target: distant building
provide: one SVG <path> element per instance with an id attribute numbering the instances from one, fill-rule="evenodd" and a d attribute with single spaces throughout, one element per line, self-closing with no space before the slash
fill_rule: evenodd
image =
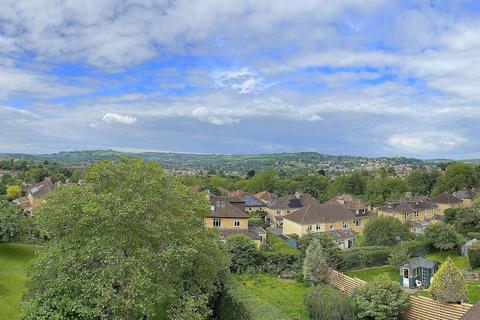
<path id="1" fill-rule="evenodd" d="M 478 191 L 475 187 L 471 189 L 465 189 L 459 190 L 453 193 L 454 196 L 459 199 L 462 200 L 462 207 L 471 207 Z"/>
<path id="2" fill-rule="evenodd" d="M 264 211 L 264 208 L 268 205 L 263 202 L 252 195 L 247 193 L 242 194 L 239 198 L 245 201 L 245 211 L 247 212 Z"/>
<path id="3" fill-rule="evenodd" d="M 55 185 L 50 178 L 45 178 L 44 181 L 33 185 L 29 187 L 27 196 L 20 198 L 16 200 L 17 205 L 27 211 L 30 211 L 38 207 L 43 203 L 46 196 L 55 190 Z"/>
<path id="4" fill-rule="evenodd" d="M 345 249 L 349 248 L 353 246 L 359 232 L 363 232 L 363 229 L 370 219 L 370 213 L 365 202 L 350 195 L 343 195 L 335 197 L 324 203 L 320 203 L 314 199 L 305 206 L 289 214 L 283 216 L 283 235 L 295 234 L 301 237 L 307 234 L 316 233 L 327 233 L 335 239 L 340 248 Z"/>
<path id="5" fill-rule="evenodd" d="M 453 208 L 458 208 L 462 207 L 462 200 L 451 194 L 447 192 L 443 192 L 431 198 L 431 200 L 437 204 L 438 206 L 438 214 L 443 215 L 443 214 L 446 209 Z"/>
<path id="6" fill-rule="evenodd" d="M 245 210 L 245 201 L 239 198 L 223 196 L 216 196 L 210 195 L 209 197 L 211 205 L 210 211 L 205 220 L 205 225 L 210 228 L 217 228 L 220 232 L 223 239 L 224 239 L 233 234 L 242 234 L 254 240 L 258 246 L 266 241 L 266 233 L 263 228 L 257 227 L 249 228 L 248 221 L 248 216 Z"/>
<path id="7" fill-rule="evenodd" d="M 378 214 L 385 216 L 392 216 L 402 221 L 403 222 L 407 220 L 414 221 L 419 221 L 421 222 L 433 219 L 438 212 L 438 206 L 427 197 L 419 196 L 407 196 L 402 198 L 394 200 L 388 202 L 383 206 L 378 209 Z"/>
<path id="8" fill-rule="evenodd" d="M 276 194 L 268 192 L 269 191 L 263 191 L 254 195 L 255 197 L 266 204 L 267 204 L 278 198 L 278 197 Z"/>
<path id="9" fill-rule="evenodd" d="M 294 195 L 286 195 L 278 198 L 269 203 L 265 209 L 268 214 L 268 218 L 273 225 L 278 227 L 283 225 L 283 218 L 284 216 L 302 208 L 306 206 L 312 202 L 319 202 L 309 195 L 305 194 L 300 194 L 298 193 Z"/>

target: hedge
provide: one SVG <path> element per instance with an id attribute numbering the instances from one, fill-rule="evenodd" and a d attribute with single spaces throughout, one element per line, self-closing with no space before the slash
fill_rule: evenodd
<path id="1" fill-rule="evenodd" d="M 412 240 L 408 241 L 405 241 L 398 244 L 398 247 L 405 249 L 406 249 L 410 256 L 413 257 L 423 256 L 427 255 L 432 252 L 431 248 L 425 242 L 416 240 Z"/>
<path id="2" fill-rule="evenodd" d="M 214 314 L 216 318 L 224 320 L 255 320 L 259 319 L 266 320 L 288 320 L 288 318 L 270 304 L 266 303 L 254 296 L 247 290 L 232 280 L 227 280 L 224 284 L 223 289 L 216 303 Z"/>
<path id="3" fill-rule="evenodd" d="M 279 274 L 285 271 L 289 271 L 293 272 L 297 266 L 297 262 L 299 258 L 299 254 L 294 254 L 281 252 L 267 251 L 260 251 L 260 268 L 265 272 L 273 274 Z"/>
<path id="4" fill-rule="evenodd" d="M 467 234 L 467 238 L 470 239 L 475 239 L 480 240 L 480 232 L 468 232 Z"/>
<path id="5" fill-rule="evenodd" d="M 468 249 L 468 255 L 470 266 L 473 269 L 480 267 L 480 244 L 478 243 L 473 245 Z"/>
<path id="6" fill-rule="evenodd" d="M 339 255 L 338 269 L 343 270 L 357 269 L 384 265 L 388 264 L 388 260 L 391 252 L 391 248 L 387 247 L 372 246 L 368 247 L 358 247 L 345 250 L 341 251 Z"/>

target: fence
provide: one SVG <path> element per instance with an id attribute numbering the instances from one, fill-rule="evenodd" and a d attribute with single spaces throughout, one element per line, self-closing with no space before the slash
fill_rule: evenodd
<path id="1" fill-rule="evenodd" d="M 418 296 L 409 296 L 409 304 L 403 318 L 405 320 L 458 320 L 473 306 L 470 304 L 444 304 L 430 298 Z M 329 283 L 344 292 L 350 292 L 357 287 L 366 283 L 365 281 L 355 278 L 348 277 L 342 273 L 332 270 L 330 276 Z"/>

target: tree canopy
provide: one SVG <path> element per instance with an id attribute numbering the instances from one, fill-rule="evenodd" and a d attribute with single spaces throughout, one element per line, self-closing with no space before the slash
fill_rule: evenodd
<path id="1" fill-rule="evenodd" d="M 157 164 L 133 159 L 122 159 L 117 162 L 107 161 L 98 162 L 87 169 L 85 186 L 70 185 L 59 187 L 47 200 L 36 214 L 37 223 L 40 231 L 48 239 L 44 248 L 34 260 L 30 274 L 31 282 L 24 306 L 23 319 L 139 319 L 146 315 L 150 320 L 166 310 L 171 319 L 179 319 L 180 314 L 187 314 L 194 318 L 204 318 L 211 313 L 206 303 L 216 291 L 221 278 L 228 266 L 228 258 L 218 235 L 205 229 L 203 219 L 208 209 L 208 203 L 202 194 L 194 194 L 171 177 L 166 175 Z"/>

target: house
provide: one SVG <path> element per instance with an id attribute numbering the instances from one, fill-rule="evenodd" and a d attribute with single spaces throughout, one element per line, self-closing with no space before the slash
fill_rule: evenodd
<path id="1" fill-rule="evenodd" d="M 420 285 L 422 289 L 427 289 L 430 285 L 434 275 L 438 270 L 440 264 L 436 261 L 430 260 L 420 257 L 414 257 L 416 258 L 409 259 L 407 263 L 403 264 L 400 268 L 400 282 L 401 286 L 412 289 L 420 288 Z"/>
<path id="2" fill-rule="evenodd" d="M 306 206 L 312 202 L 319 202 L 309 195 L 305 194 L 300 194 L 298 193 L 294 195 L 286 195 L 278 198 L 269 203 L 265 209 L 268 214 L 268 218 L 272 225 L 279 227 L 283 225 L 283 217 L 286 215 Z"/>
<path id="3" fill-rule="evenodd" d="M 436 223 L 442 221 L 442 217 L 438 215 L 435 215 L 431 218 L 426 218 L 422 221 L 415 220 L 411 222 L 411 229 L 410 227 L 411 232 L 415 233 L 416 234 L 422 234 L 427 226 L 431 224 L 432 223 Z"/>
<path id="4" fill-rule="evenodd" d="M 352 207 L 352 205 L 344 202 L 339 201 L 335 198 L 323 203 L 316 201 L 311 201 L 305 206 L 287 215 L 283 216 L 283 235 L 295 234 L 301 237 L 307 234 L 323 232 L 329 233 L 337 242 L 340 248 L 344 249 L 352 247 L 359 232 L 363 232 L 364 227 L 368 222 L 370 218 L 370 212 L 363 207 L 357 205 Z M 357 204 L 362 202 L 357 201 L 360 199 L 353 199 Z"/>
<path id="5" fill-rule="evenodd" d="M 20 198 L 15 201 L 19 207 L 24 209 L 27 211 L 31 212 L 31 210 L 36 208 L 40 206 L 44 201 L 47 195 L 55 190 L 55 185 L 50 178 L 45 178 L 44 181 L 33 185 L 29 187 L 27 196 Z"/>
<path id="6" fill-rule="evenodd" d="M 264 211 L 264 209 L 267 205 L 252 195 L 247 193 L 242 194 L 239 198 L 245 201 L 245 211 L 247 212 Z"/>
<path id="7" fill-rule="evenodd" d="M 264 203 L 267 204 L 278 198 L 278 196 L 273 193 L 271 193 L 267 191 L 264 191 L 257 193 L 253 196 L 258 199 Z"/>
<path id="8" fill-rule="evenodd" d="M 437 204 L 438 208 L 438 214 L 443 215 L 443 214 L 446 209 L 453 208 L 460 208 L 462 205 L 462 200 L 447 192 L 443 192 L 431 198 L 432 201 Z"/>
<path id="9" fill-rule="evenodd" d="M 378 214 L 386 216 L 392 216 L 402 221 L 403 222 L 407 220 L 414 221 L 418 221 L 422 222 L 434 218 L 438 211 L 438 205 L 430 201 L 428 197 L 418 196 L 407 196 L 402 198 L 388 202 L 383 206 L 378 209 Z"/>
<path id="10" fill-rule="evenodd" d="M 475 198 L 477 191 L 476 187 L 471 189 L 465 189 L 459 190 L 453 193 L 454 196 L 459 199 L 463 201 L 462 202 L 461 206 L 466 208 L 467 207 L 471 207 Z"/>
<path id="11" fill-rule="evenodd" d="M 217 228 L 220 232 L 222 239 L 224 239 L 233 234 L 242 234 L 254 240 L 258 246 L 266 242 L 266 233 L 263 228 L 257 227 L 249 228 L 248 221 L 248 215 L 245 211 L 245 201 L 239 198 L 234 197 L 209 195 L 210 203 L 211 204 L 210 211 L 205 219 L 205 225 L 210 228 Z"/>
<path id="12" fill-rule="evenodd" d="M 470 247 L 479 242 L 478 241 L 477 239 L 472 239 L 468 241 L 461 247 L 461 255 L 464 256 L 468 257 L 468 252 Z"/>

